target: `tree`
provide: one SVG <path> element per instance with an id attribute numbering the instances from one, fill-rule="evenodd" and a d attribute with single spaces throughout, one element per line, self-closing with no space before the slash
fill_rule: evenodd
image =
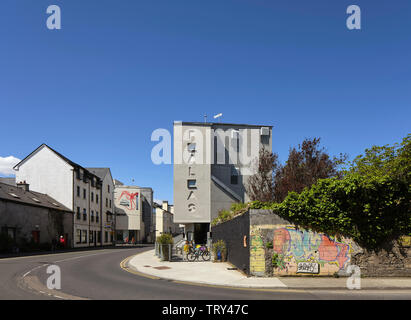
<path id="1" fill-rule="evenodd" d="M 274 177 L 274 200 L 277 202 L 282 202 L 291 190 L 298 193 L 302 192 L 304 188 L 309 187 L 315 183 L 319 179 L 335 177 L 341 177 L 342 173 L 338 169 L 339 165 L 343 163 L 347 157 L 344 153 L 336 157 L 331 158 L 326 152 L 324 148 L 320 148 L 320 138 L 306 139 L 298 146 L 298 150 L 294 147 L 290 150 L 288 160 L 284 166 L 279 166 L 276 171 Z"/>
<path id="2" fill-rule="evenodd" d="M 381 146 L 373 146 L 365 151 L 364 155 L 360 155 L 354 159 L 352 163 L 350 163 L 350 168 L 344 173 L 347 174 L 357 173 L 368 178 L 388 176 L 397 179 L 411 183 L 411 134 L 408 134 L 400 144 L 396 143 L 391 146 L 387 145 Z"/>
<path id="3" fill-rule="evenodd" d="M 250 176 L 246 183 L 245 182 L 246 191 L 251 201 L 255 201 L 270 202 L 274 200 L 274 187 L 273 174 L 276 172 L 279 165 L 278 160 L 278 155 L 271 152 L 263 148 L 259 153 L 259 158 L 255 160 L 253 165 L 256 170 L 255 174 Z"/>

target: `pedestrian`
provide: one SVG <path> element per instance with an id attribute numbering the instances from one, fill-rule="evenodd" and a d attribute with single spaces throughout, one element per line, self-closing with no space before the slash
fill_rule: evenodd
<path id="1" fill-rule="evenodd" d="M 60 244 L 61 248 L 65 248 L 65 239 L 63 235 L 61 235 L 59 240 L 60 242 Z"/>
<path id="2" fill-rule="evenodd" d="M 189 241 L 186 240 L 185 243 L 183 250 L 184 252 L 183 256 L 183 260 L 187 260 L 188 252 L 189 254 L 190 245 Z"/>

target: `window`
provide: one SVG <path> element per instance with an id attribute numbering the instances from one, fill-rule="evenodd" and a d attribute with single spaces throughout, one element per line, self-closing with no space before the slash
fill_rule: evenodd
<path id="1" fill-rule="evenodd" d="M 98 205 L 99 201 L 99 197 L 97 193 L 96 195 L 96 202 Z"/>
<path id="2" fill-rule="evenodd" d="M 188 152 L 192 153 L 196 151 L 196 143 L 188 143 L 187 146 Z"/>
<path id="3" fill-rule="evenodd" d="M 94 236 L 93 238 L 94 233 L 95 232 L 91 231 L 89 233 L 89 243 L 93 243 L 94 241 Z"/>
<path id="4" fill-rule="evenodd" d="M 108 198 L 106 198 L 106 207 L 108 207 Z"/>
<path id="5" fill-rule="evenodd" d="M 86 221 L 87 219 L 87 213 L 86 209 L 83 209 L 83 220 Z"/>
<path id="6" fill-rule="evenodd" d="M 96 210 L 96 222 L 99 222 L 99 214 Z"/>
<path id="7" fill-rule="evenodd" d="M 91 192 L 91 201 L 94 202 L 94 192 Z"/>
<path id="8" fill-rule="evenodd" d="M 77 186 L 77 196 L 80 197 L 80 188 L 81 187 Z"/>
<path id="9" fill-rule="evenodd" d="M 106 230 L 104 233 L 104 242 L 108 242 L 108 233 Z"/>
<path id="10" fill-rule="evenodd" d="M 197 188 L 196 181 L 195 179 L 191 179 L 187 180 L 187 187 L 190 189 L 195 189 Z"/>
<path id="11" fill-rule="evenodd" d="M 238 169 L 234 167 L 232 167 L 231 170 L 231 184 L 238 184 L 238 175 L 239 177 Z"/>
<path id="12" fill-rule="evenodd" d="M 110 209 L 112 206 L 112 200 L 109 201 L 110 205 Z"/>
<path id="13" fill-rule="evenodd" d="M 97 234 L 97 242 L 101 243 L 101 231 L 98 231 Z"/>
<path id="14" fill-rule="evenodd" d="M 77 244 L 81 243 L 81 238 L 82 240 L 81 235 L 81 231 L 82 230 L 78 229 L 76 231 L 76 242 Z"/>
<path id="15" fill-rule="evenodd" d="M 80 209 L 80 207 L 77 207 L 77 211 L 76 218 L 79 219 L 81 218 Z"/>
<path id="16" fill-rule="evenodd" d="M 81 231 L 82 241 L 82 243 L 87 243 L 87 233 L 88 231 L 84 229 L 84 230 Z"/>
<path id="17" fill-rule="evenodd" d="M 6 227 L 2 227 L 1 232 L 4 234 L 9 236 L 9 237 L 15 241 L 16 240 L 17 230 L 16 228 L 10 227 L 4 226 Z"/>
<path id="18" fill-rule="evenodd" d="M 91 214 L 91 222 L 94 222 L 94 212 L 92 209 Z"/>
<path id="19" fill-rule="evenodd" d="M 83 198 L 86 199 L 86 189 L 83 189 Z"/>
<path id="20" fill-rule="evenodd" d="M 110 185 L 107 185 L 108 189 L 107 187 L 108 190 L 108 193 L 110 193 Z"/>

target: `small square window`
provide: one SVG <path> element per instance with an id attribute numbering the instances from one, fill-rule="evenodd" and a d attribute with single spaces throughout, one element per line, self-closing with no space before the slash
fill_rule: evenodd
<path id="1" fill-rule="evenodd" d="M 196 181 L 195 179 L 191 179 L 187 180 L 187 186 L 189 189 L 193 189 L 197 188 Z"/>
<path id="2" fill-rule="evenodd" d="M 196 150 L 196 143 L 188 143 L 187 146 L 188 151 L 191 152 L 195 152 Z"/>

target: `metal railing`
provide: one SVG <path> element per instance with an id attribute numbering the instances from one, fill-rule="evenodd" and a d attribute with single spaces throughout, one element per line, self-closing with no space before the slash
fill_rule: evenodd
<path id="1" fill-rule="evenodd" d="M 187 254 L 184 250 L 184 246 L 185 242 L 184 241 L 182 247 L 180 242 L 175 245 L 169 244 L 161 244 L 157 242 L 155 244 L 155 255 L 160 258 L 160 261 L 168 261 L 172 262 L 179 261 L 189 261 L 187 258 Z M 208 246 L 210 257 L 207 261 L 209 261 L 213 259 L 213 253 L 212 246 Z M 200 259 L 196 259 L 196 261 L 204 261 L 206 260 Z M 191 249 L 194 250 L 196 249 Z"/>

